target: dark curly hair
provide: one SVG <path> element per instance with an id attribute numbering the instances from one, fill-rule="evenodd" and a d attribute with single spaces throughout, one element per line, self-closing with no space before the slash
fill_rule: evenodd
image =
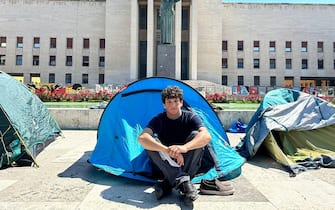
<path id="1" fill-rule="evenodd" d="M 183 100 L 183 90 L 181 89 L 177 86 L 169 86 L 163 90 L 161 94 L 162 98 L 162 102 L 165 103 L 165 100 L 167 99 L 176 98 L 180 98 L 178 99 Z"/>

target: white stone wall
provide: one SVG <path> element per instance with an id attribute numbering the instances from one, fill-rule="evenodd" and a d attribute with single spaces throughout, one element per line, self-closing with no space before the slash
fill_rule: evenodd
<path id="1" fill-rule="evenodd" d="M 244 85 L 253 85 L 253 76 L 260 76 L 261 86 L 268 86 L 270 82 L 270 76 L 276 76 L 277 85 L 283 85 L 285 76 L 294 78 L 295 85 L 300 85 L 300 77 L 329 77 L 334 75 L 334 57 L 333 46 L 335 31 L 335 5 L 271 4 L 242 4 L 224 3 L 220 0 L 192 0 L 190 8 L 191 17 L 190 40 L 190 79 L 206 80 L 221 84 L 221 75 L 228 75 L 228 86 L 237 85 L 237 75 L 244 75 Z M 79 1 L 25 0 L 2 0 L 0 4 L 0 36 L 7 36 L 7 48 L 0 48 L 0 54 L 6 54 L 6 66 L 0 66 L 0 70 L 10 73 L 24 73 L 26 83 L 30 82 L 30 73 L 40 73 L 42 82 L 48 82 L 49 73 L 55 73 L 57 82 L 65 84 L 65 73 L 72 73 L 72 83 L 82 83 L 82 74 L 89 74 L 89 86 L 93 87 L 98 81 L 98 73 L 105 73 L 105 84 L 122 84 L 137 80 L 138 73 L 138 2 L 134 0 Z M 66 37 L 74 37 L 74 43 L 73 50 L 66 50 Z M 289 54 L 284 52 L 285 46 L 285 41 L 292 41 L 293 52 Z M 18 53 L 23 55 L 23 66 L 15 66 L 15 57 Z M 40 66 L 32 66 L 32 57 L 35 53 L 40 55 Z M 91 58 L 89 67 L 82 67 L 82 55 L 87 55 Z M 259 40 L 261 52 L 255 54 L 252 50 L 254 40 Z M 23 49 L 16 49 L 16 36 L 23 36 Z M 308 52 L 301 54 L 300 49 L 301 41 L 308 41 Z M 40 37 L 40 49 L 32 49 L 33 37 Z M 270 54 L 268 50 L 269 41 L 276 41 L 276 52 Z M 221 40 L 228 40 L 229 47 L 228 52 L 223 53 L 221 47 Z M 49 45 L 51 36 L 57 38 L 57 49 L 50 49 Z M 244 52 L 237 52 L 236 46 L 238 40 L 244 40 Z M 73 55 L 73 66 L 69 67 L 65 66 L 66 55 Z M 83 38 L 90 38 L 90 50 L 83 50 Z M 324 53 L 317 53 L 317 41 L 324 41 Z M 228 59 L 228 69 L 221 69 L 221 59 L 225 55 Z M 244 69 L 237 69 L 237 57 L 244 57 Z M 269 58 L 276 58 L 276 70 L 269 70 Z M 292 70 L 285 70 L 285 58 L 292 58 Z M 317 70 L 317 58 L 324 58 L 324 70 Z M 260 69 L 253 69 L 253 58 L 259 57 L 261 64 Z M 309 69 L 301 70 L 301 58 L 308 59 Z M 106 41 L 106 50 L 99 50 L 99 41 L 103 37 Z M 56 55 L 56 66 L 49 66 L 49 55 Z M 105 56 L 105 67 L 98 67 L 99 56 Z M 148 69 L 149 74 L 153 69 Z M 155 1 L 156 6 L 160 3 Z"/>
<path id="2" fill-rule="evenodd" d="M 7 36 L 7 48 L 0 48 L 0 54 L 6 53 L 6 65 L 0 67 L 4 71 L 9 73 L 14 72 L 24 72 L 25 79 L 25 83 L 30 82 L 30 73 L 40 73 L 42 82 L 48 82 L 49 73 L 55 73 L 56 81 L 64 84 L 65 80 L 65 73 L 72 73 L 72 83 L 82 83 L 82 73 L 89 73 L 89 83 L 94 84 L 98 83 L 98 76 L 99 72 L 104 70 L 98 68 L 99 56 L 104 54 L 104 52 L 99 52 L 99 39 L 105 38 L 105 2 L 85 1 L 57 1 L 35 0 L 19 0 L 15 1 L 9 0 L 0 1 L 1 12 L 0 13 L 0 36 Z M 16 36 L 23 36 L 23 47 L 22 51 L 23 59 L 23 66 L 15 66 Z M 66 50 L 66 37 L 73 37 L 74 41 L 73 46 L 73 50 Z M 65 55 L 73 55 L 73 66 L 69 67 L 65 66 Z M 40 66 L 32 66 L 32 58 L 33 54 L 40 55 Z M 57 37 L 57 49 L 49 49 L 50 37 Z M 89 67 L 82 67 L 82 55 L 90 55 Z M 33 49 L 33 37 L 40 37 L 40 49 Z M 90 38 L 90 49 L 86 51 L 83 48 L 83 38 Z M 49 55 L 56 55 L 56 66 L 49 66 Z"/>
<path id="3" fill-rule="evenodd" d="M 335 27 L 334 23 L 335 17 L 335 5 L 274 4 L 230 4 L 226 3 L 222 5 L 222 40 L 228 40 L 228 54 L 223 56 L 228 56 L 228 69 L 223 69 L 222 73 L 228 76 L 228 85 L 237 85 L 237 75 L 244 75 L 244 85 L 253 85 L 253 75 L 260 75 L 260 85 L 267 86 L 270 84 L 270 76 L 276 76 L 277 80 L 277 85 L 283 85 L 285 76 L 293 76 L 296 87 L 300 85 L 300 77 L 329 77 L 334 75 L 334 70 L 333 63 L 335 59 L 333 49 L 333 42 L 335 42 Z M 260 40 L 260 53 L 253 53 L 253 40 Z M 302 54 L 300 50 L 302 41 L 308 41 L 308 52 Z M 244 40 L 244 52 L 237 52 L 237 40 Z M 269 53 L 269 41 L 276 41 L 276 53 Z M 292 53 L 285 53 L 285 41 L 292 41 Z M 292 70 L 285 70 L 285 58 L 292 58 Z M 324 70 L 317 70 L 317 58 L 324 58 Z M 317 44 L 318 40 L 324 42 L 324 53 L 317 53 Z M 260 69 L 253 69 L 253 58 L 260 57 Z M 308 70 L 301 70 L 301 59 L 308 58 Z M 237 69 L 237 58 L 244 58 L 244 69 Z M 269 69 L 269 61 L 270 57 L 276 59 L 276 69 Z"/>
<path id="4" fill-rule="evenodd" d="M 197 46 L 197 53 L 198 51 L 197 60 L 197 65 L 198 75 L 197 79 L 206 80 L 221 84 L 221 54 L 222 26 L 221 20 L 222 14 L 221 5 L 221 1 L 217 0 L 207 0 L 209 1 L 197 0 L 198 4 L 197 6 L 198 10 L 197 17 L 198 22 L 197 29 L 198 27 L 197 35 L 198 39 Z"/>
<path id="5" fill-rule="evenodd" d="M 124 84 L 129 82 L 134 79 L 130 77 L 131 61 L 131 47 L 130 43 L 131 37 L 131 1 L 119 0 L 106 0 L 106 55 L 108 56 L 108 60 L 105 67 L 105 83 L 110 84 Z"/>

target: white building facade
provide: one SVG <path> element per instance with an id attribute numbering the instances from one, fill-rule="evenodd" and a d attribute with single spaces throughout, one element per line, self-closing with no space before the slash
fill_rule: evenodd
<path id="1" fill-rule="evenodd" d="M 229 86 L 239 85 L 254 86 L 335 86 L 335 24 L 335 5 L 279 4 L 243 4 L 225 3 L 218 0 L 181 0 L 175 4 L 175 78 L 183 80 L 205 80 Z M 0 70 L 9 73 L 25 83 L 53 83 L 70 84 L 79 83 L 90 88 L 97 84 L 125 84 L 143 78 L 157 75 L 156 52 L 160 37 L 159 12 L 160 0 L 83 0 L 79 1 L 43 0 L 2 0 L 0 4 Z"/>

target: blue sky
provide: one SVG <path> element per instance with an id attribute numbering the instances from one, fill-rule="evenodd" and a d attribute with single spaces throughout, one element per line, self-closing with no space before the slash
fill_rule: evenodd
<path id="1" fill-rule="evenodd" d="M 312 4 L 335 4 L 335 0 L 222 0 L 222 2 L 231 3 L 231 2 L 242 3 L 295 3 Z"/>

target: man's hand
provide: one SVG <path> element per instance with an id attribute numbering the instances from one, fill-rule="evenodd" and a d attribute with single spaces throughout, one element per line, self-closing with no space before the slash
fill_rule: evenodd
<path id="1" fill-rule="evenodd" d="M 186 153 L 188 152 L 187 148 L 183 145 L 171 145 L 173 146 L 169 146 L 168 149 L 168 154 L 172 157 L 176 158 L 179 154 Z"/>
<path id="2" fill-rule="evenodd" d="M 179 154 L 177 158 L 176 157 L 177 163 L 178 165 L 183 166 L 184 164 L 184 159 L 182 154 Z"/>

